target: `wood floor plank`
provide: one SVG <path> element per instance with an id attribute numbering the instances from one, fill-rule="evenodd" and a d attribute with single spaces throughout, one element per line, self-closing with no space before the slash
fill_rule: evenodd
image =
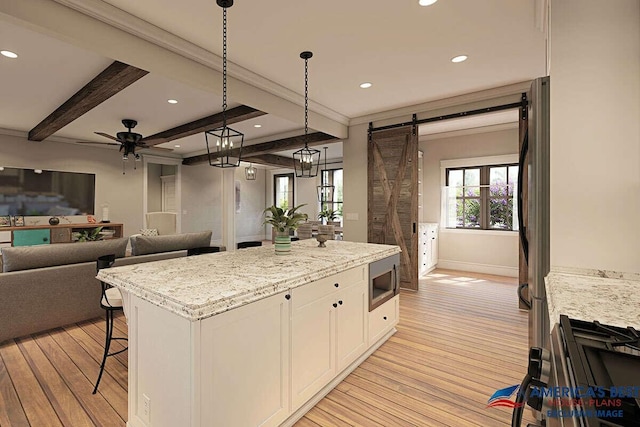
<path id="1" fill-rule="evenodd" d="M 348 409 L 353 412 L 363 416 L 371 420 L 376 423 L 389 427 L 416 427 L 416 424 L 411 423 L 402 419 L 391 416 L 385 411 L 377 407 L 370 405 L 338 390 L 335 389 L 327 395 L 325 400 L 331 400 L 336 404 Z"/>
<path id="2" fill-rule="evenodd" d="M 93 423 L 100 426 L 107 425 L 114 425 L 119 422 L 124 426 L 126 418 L 126 410 L 125 413 L 125 419 L 121 417 L 101 394 L 92 395 L 95 378 L 85 376 L 82 371 L 62 347 L 49 335 L 38 338 L 37 343 L 48 358 L 57 371 L 61 373 L 63 379 L 71 391 L 77 398 L 80 403 L 90 417 Z M 84 353 L 81 357 L 90 358 L 88 354 Z M 77 357 L 78 353 L 73 352 Z"/>
<path id="3" fill-rule="evenodd" d="M 354 424 L 350 424 L 331 414 L 321 409 L 316 406 L 309 411 L 304 417 L 323 427 L 345 427 L 354 426 Z"/>
<path id="4" fill-rule="evenodd" d="M 30 425 L 35 426 L 63 426 L 54 409 L 40 385 L 37 379 L 23 355 L 17 344 L 14 341 L 13 344 L 0 346 L 0 353 L 10 376 L 15 387 L 15 390 L 19 398 Z"/>
<path id="5" fill-rule="evenodd" d="M 50 331 L 51 338 L 66 352 L 76 365 L 89 380 L 94 385 L 99 372 L 99 358 L 101 354 L 101 348 L 93 348 L 94 354 L 91 354 L 91 349 L 88 349 L 73 337 L 77 337 L 86 338 L 85 334 L 79 333 L 78 328 L 67 328 Z M 127 373 L 124 367 L 107 363 L 97 394 L 101 395 L 112 407 L 118 414 L 122 420 L 126 420 L 128 408 L 127 385 Z"/>
<path id="6" fill-rule="evenodd" d="M 296 427 L 319 427 L 320 425 L 312 421 L 308 418 L 305 416 L 296 422 Z"/>
<path id="7" fill-rule="evenodd" d="M 6 369 L 2 357 L 0 357 L 0 426 L 14 426 L 18 427 L 29 426 L 29 424 L 11 379 Z"/>
<path id="8" fill-rule="evenodd" d="M 93 423 L 75 396 L 42 351 L 33 338 L 29 337 L 16 339 L 17 344 L 47 397 L 63 425 L 72 425 L 82 427 L 92 427 Z"/>

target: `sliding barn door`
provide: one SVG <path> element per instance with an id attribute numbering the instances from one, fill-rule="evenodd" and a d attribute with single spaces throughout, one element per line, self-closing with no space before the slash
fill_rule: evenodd
<path id="1" fill-rule="evenodd" d="M 397 245 L 401 248 L 401 287 L 414 290 L 418 290 L 418 239 L 417 235 L 418 207 L 417 128 L 410 126 L 405 127 L 371 132 L 368 144 L 368 242 Z"/>

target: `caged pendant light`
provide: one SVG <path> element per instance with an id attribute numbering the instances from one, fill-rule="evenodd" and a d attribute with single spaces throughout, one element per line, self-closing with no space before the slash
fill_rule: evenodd
<path id="1" fill-rule="evenodd" d="M 223 92 L 222 117 L 223 121 L 222 126 L 205 132 L 206 143 L 209 163 L 212 166 L 223 168 L 232 167 L 239 167 L 241 159 L 242 148 L 244 139 L 244 134 L 228 127 L 226 114 L 227 104 L 227 8 L 233 6 L 233 0 L 216 0 L 217 4 L 223 8 Z"/>
<path id="2" fill-rule="evenodd" d="M 251 163 L 249 167 L 245 167 L 245 176 L 246 180 L 256 180 L 256 174 L 257 172 L 255 166 L 254 168 L 252 164 Z"/>
<path id="3" fill-rule="evenodd" d="M 321 151 L 308 147 L 308 60 L 314 55 L 309 51 L 305 51 L 300 54 L 300 56 L 305 62 L 305 122 L 304 137 L 305 147 L 293 153 L 294 162 L 294 166 L 296 177 L 305 178 L 311 178 L 317 176 Z"/>
<path id="4" fill-rule="evenodd" d="M 321 185 L 317 186 L 318 200 L 321 204 L 321 209 L 324 209 L 325 202 L 332 202 L 335 186 L 330 184 L 328 181 L 328 173 L 326 177 L 327 181 L 328 182 L 324 182 L 325 178 L 325 172 L 327 172 L 327 147 L 323 147 L 325 160 L 324 161 L 324 168 L 321 173 Z"/>

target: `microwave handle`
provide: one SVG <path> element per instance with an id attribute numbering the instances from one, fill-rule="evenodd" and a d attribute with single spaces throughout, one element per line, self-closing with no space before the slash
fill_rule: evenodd
<path id="1" fill-rule="evenodd" d="M 395 295 L 397 294 L 398 282 L 398 276 L 396 266 L 396 264 L 394 264 L 393 267 L 393 295 Z"/>

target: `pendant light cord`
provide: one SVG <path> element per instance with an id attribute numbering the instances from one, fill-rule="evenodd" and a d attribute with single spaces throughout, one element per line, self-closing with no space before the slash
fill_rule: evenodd
<path id="1" fill-rule="evenodd" d="M 308 140 L 308 58 L 305 58 L 305 127 L 304 132 L 305 148 L 307 148 Z"/>
<path id="2" fill-rule="evenodd" d="M 223 128 L 226 128 L 226 120 L 227 98 L 227 9 L 225 6 L 223 9 L 223 102 L 222 106 L 223 110 L 222 112 L 223 120 Z"/>

